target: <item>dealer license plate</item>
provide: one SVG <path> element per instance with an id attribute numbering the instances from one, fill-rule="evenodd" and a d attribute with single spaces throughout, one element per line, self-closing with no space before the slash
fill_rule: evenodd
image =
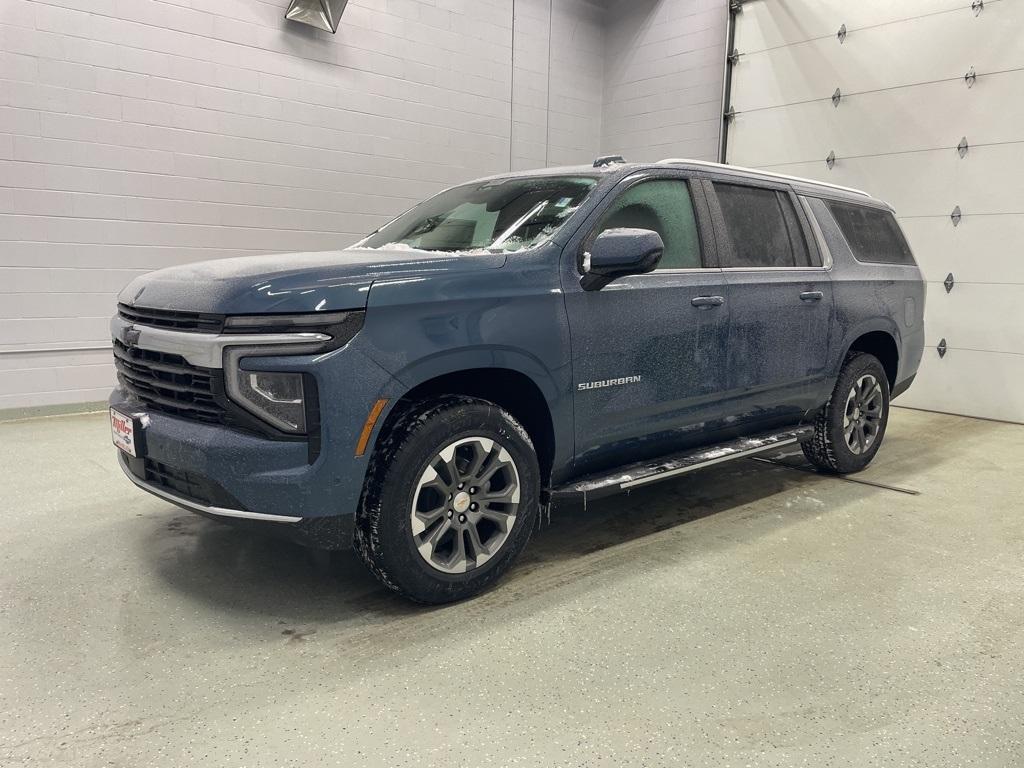
<path id="1" fill-rule="evenodd" d="M 134 457 L 139 456 L 139 420 L 111 408 L 110 415 L 112 438 L 113 443 L 116 447 Z"/>

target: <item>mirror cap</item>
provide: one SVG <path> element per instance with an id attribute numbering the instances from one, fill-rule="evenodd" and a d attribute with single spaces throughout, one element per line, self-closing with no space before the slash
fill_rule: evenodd
<path id="1" fill-rule="evenodd" d="M 642 274 L 652 271 L 657 265 L 663 255 L 664 245 L 661 235 L 654 230 L 630 228 L 616 228 L 603 231 L 595 240 L 589 252 L 589 266 L 585 254 L 585 274 L 582 281 L 584 290 L 598 290 L 616 278 L 634 274 Z"/>

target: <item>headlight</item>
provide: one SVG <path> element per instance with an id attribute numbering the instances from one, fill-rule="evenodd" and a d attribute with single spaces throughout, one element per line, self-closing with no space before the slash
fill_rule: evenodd
<path id="1" fill-rule="evenodd" d="M 233 398 L 248 410 L 281 430 L 294 433 L 306 433 L 306 405 L 303 373 L 293 373 L 250 371 L 239 368 L 235 370 L 235 384 Z"/>
<path id="2" fill-rule="evenodd" d="M 243 358 L 269 356 L 322 354 L 340 348 L 349 342 L 362 327 L 364 311 L 283 315 L 230 316 L 225 319 L 223 334 L 246 334 L 245 345 L 226 346 L 224 352 L 224 380 L 228 398 L 263 421 L 282 431 L 294 434 L 304 434 L 317 429 L 319 406 L 314 378 L 309 374 L 244 370 L 241 363 Z M 264 334 L 294 334 L 295 344 L 269 344 L 261 346 L 255 337 Z M 306 342 L 302 335 L 314 337 L 315 341 Z M 319 339 L 313 334 L 322 334 Z"/>

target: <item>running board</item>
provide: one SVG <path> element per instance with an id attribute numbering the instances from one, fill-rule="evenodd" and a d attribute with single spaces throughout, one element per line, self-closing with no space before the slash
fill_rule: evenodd
<path id="1" fill-rule="evenodd" d="M 609 473 L 588 475 L 574 482 L 552 489 L 552 495 L 554 499 L 577 498 L 582 497 L 584 501 L 638 487 L 724 462 L 756 455 L 767 451 L 797 444 L 808 440 L 813 436 L 814 428 L 808 425 L 777 432 L 761 434 L 691 451 L 677 453 L 617 468 Z"/>

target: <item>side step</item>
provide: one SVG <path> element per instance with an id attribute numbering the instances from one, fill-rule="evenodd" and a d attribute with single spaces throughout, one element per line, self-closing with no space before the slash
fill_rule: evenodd
<path id="1" fill-rule="evenodd" d="M 617 468 L 609 473 L 592 474 L 573 482 L 553 489 L 552 494 L 554 499 L 581 498 L 585 501 L 628 490 L 709 466 L 804 442 L 813 436 L 813 426 L 807 425 L 776 432 L 762 434 L 735 440 L 710 447 L 681 452 Z"/>

